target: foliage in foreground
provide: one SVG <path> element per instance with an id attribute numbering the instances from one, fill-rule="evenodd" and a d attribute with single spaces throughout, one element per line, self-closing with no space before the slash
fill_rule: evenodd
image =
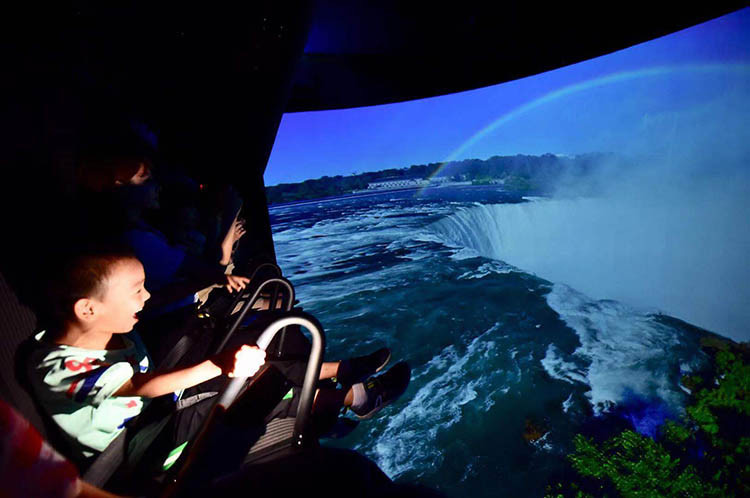
<path id="1" fill-rule="evenodd" d="M 729 497 L 750 496 L 750 368 L 747 343 L 738 345 L 713 339 L 702 344 L 715 352 L 713 366 L 710 372 L 683 378 L 683 384 L 693 392 L 682 422 L 670 421 L 663 425 L 657 441 L 628 429 L 600 443 L 579 433 L 574 440 L 575 450 L 568 458 L 576 477 L 566 482 L 548 486 L 546 498 L 571 497 L 581 498 L 597 496 L 617 497 Z"/>

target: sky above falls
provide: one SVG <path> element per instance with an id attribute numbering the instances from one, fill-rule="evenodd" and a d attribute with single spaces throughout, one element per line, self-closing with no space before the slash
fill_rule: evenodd
<path id="1" fill-rule="evenodd" d="M 689 134 L 700 130 L 684 129 L 676 115 L 700 112 L 701 108 L 716 106 L 719 112 L 730 111 L 724 133 L 747 133 L 746 126 L 740 122 L 741 130 L 729 128 L 738 117 L 734 98 L 747 103 L 750 57 L 750 9 L 746 9 L 673 34 L 610 54 L 549 72 L 494 86 L 432 98 L 394 104 L 341 110 L 289 113 L 283 116 L 265 175 L 265 185 L 301 181 L 306 179 L 468 158 L 487 158 L 494 155 L 539 154 L 549 153 L 573 155 L 588 152 L 661 153 L 681 146 Z"/>

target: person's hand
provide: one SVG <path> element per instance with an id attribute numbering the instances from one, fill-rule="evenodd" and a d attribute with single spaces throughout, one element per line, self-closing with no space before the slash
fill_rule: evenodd
<path id="1" fill-rule="evenodd" d="M 228 292 L 232 293 L 235 291 L 240 291 L 245 288 L 248 283 L 249 283 L 250 279 L 246 277 L 235 275 L 229 274 L 225 275 L 226 281 L 223 285 L 227 290 Z"/>
<path id="2" fill-rule="evenodd" d="M 225 265 L 231 263 L 231 258 L 235 243 L 246 233 L 245 224 L 244 220 L 239 218 L 235 218 L 228 230 L 221 244 L 221 250 L 222 254 L 221 263 Z"/>
<path id="3" fill-rule="evenodd" d="M 229 377 L 250 377 L 254 375 L 265 362 L 266 352 L 260 349 L 256 346 L 243 345 L 235 354 L 234 368 L 228 374 Z"/>
<path id="4" fill-rule="evenodd" d="M 223 374 L 233 377 L 249 377 L 255 374 L 264 363 L 266 354 L 265 351 L 260 349 L 256 346 L 243 345 L 237 350 L 226 350 L 212 357 L 211 361 L 221 369 Z"/>

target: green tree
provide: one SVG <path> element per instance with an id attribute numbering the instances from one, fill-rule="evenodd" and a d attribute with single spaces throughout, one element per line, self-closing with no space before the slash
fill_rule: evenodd
<path id="1" fill-rule="evenodd" d="M 601 496 L 644 497 L 723 497 L 750 496 L 750 402 L 747 397 L 750 390 L 750 366 L 747 362 L 748 345 L 712 341 L 703 343 L 714 351 L 712 367 L 702 375 L 685 376 L 682 382 L 692 393 L 684 418 L 681 422 L 669 421 L 661 427 L 661 439 L 657 441 L 628 430 L 600 442 L 579 434 L 573 440 L 575 451 L 567 458 L 579 478 L 563 483 L 559 482 L 547 488 L 547 497 L 578 497 Z"/>

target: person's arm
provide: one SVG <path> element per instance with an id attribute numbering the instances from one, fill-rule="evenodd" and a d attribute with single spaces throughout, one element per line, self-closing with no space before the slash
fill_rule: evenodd
<path id="1" fill-rule="evenodd" d="M 194 366 L 165 373 L 156 372 L 150 373 L 136 373 L 115 392 L 112 396 L 140 396 L 153 398 L 191 387 L 218 376 L 222 373 L 222 369 L 210 360 L 207 360 Z"/>
<path id="2" fill-rule="evenodd" d="M 231 376 L 235 375 L 249 377 L 255 374 L 265 361 L 265 351 L 255 347 L 244 345 L 239 350 L 220 353 L 210 359 L 193 366 L 164 373 L 153 373 L 135 374 L 116 391 L 112 396 L 140 396 L 153 398 L 191 387 L 211 379 L 225 373 Z"/>

